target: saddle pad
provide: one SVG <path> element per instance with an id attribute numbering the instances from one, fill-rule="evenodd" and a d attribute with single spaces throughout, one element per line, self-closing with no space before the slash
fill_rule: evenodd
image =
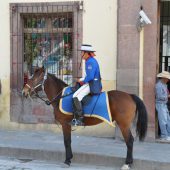
<path id="1" fill-rule="evenodd" d="M 102 92 L 101 94 L 92 96 L 92 97 L 89 103 L 84 106 L 83 107 L 83 112 L 85 117 L 96 117 L 102 120 L 103 121 L 107 122 L 109 125 L 114 126 L 115 126 L 113 122 L 112 121 L 109 105 L 108 100 L 108 96 L 106 92 Z M 65 114 L 72 115 L 73 113 L 72 98 L 73 94 L 71 94 L 72 92 L 71 87 L 67 87 L 63 89 L 63 94 L 61 95 L 66 97 L 61 98 L 60 101 L 59 108 L 61 112 Z"/>

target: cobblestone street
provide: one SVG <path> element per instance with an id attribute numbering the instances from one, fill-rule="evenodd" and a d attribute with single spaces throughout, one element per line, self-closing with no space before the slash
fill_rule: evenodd
<path id="1" fill-rule="evenodd" d="M 48 170 L 61 170 L 65 169 L 65 168 L 62 163 L 47 162 L 43 161 L 31 160 L 19 160 L 14 158 L 4 157 L 0 157 L 0 170 Z M 104 170 L 102 169 L 109 170 L 118 170 L 110 167 L 98 166 L 90 166 L 78 164 L 72 164 L 72 166 L 68 169 L 71 170 Z"/>

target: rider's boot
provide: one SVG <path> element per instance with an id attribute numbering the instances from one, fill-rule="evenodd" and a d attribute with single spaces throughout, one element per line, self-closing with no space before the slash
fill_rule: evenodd
<path id="1" fill-rule="evenodd" d="M 84 126 L 84 124 L 83 119 L 84 119 L 83 115 L 82 106 L 81 102 L 79 101 L 77 97 L 73 98 L 73 111 L 74 117 L 70 123 L 71 125 L 76 126 Z"/>
<path id="2" fill-rule="evenodd" d="M 84 126 L 84 116 L 79 116 L 77 120 L 77 126 Z"/>

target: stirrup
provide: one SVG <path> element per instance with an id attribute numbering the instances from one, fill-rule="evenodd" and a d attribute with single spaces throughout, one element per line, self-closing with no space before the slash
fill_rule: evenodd
<path id="1" fill-rule="evenodd" d="M 75 118 L 73 118 L 71 122 L 69 124 L 72 126 L 84 126 L 84 123 L 82 121 L 78 120 Z"/>
<path id="2" fill-rule="evenodd" d="M 78 119 L 77 122 L 77 126 L 84 126 L 84 122 L 83 121 Z"/>
<path id="3" fill-rule="evenodd" d="M 72 121 L 68 123 L 72 126 L 77 126 L 78 122 L 77 124 L 77 120 L 78 119 L 74 118 L 71 120 Z"/>

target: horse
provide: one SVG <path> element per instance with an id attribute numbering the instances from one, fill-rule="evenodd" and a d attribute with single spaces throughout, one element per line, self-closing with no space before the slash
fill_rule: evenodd
<path id="1" fill-rule="evenodd" d="M 137 119 L 136 126 L 136 133 L 140 141 L 144 141 L 147 133 L 148 117 L 147 111 L 143 101 L 137 96 L 133 94 L 129 94 L 122 91 L 112 90 L 107 92 L 108 96 L 109 104 L 112 120 L 116 122 L 120 129 L 127 147 L 127 153 L 125 163 L 122 167 L 122 169 L 129 169 L 133 163 L 133 146 L 134 138 L 132 134 L 130 129 L 131 125 L 135 118 Z M 43 66 L 36 69 L 34 73 L 32 78 L 28 79 L 27 83 L 24 87 L 22 92 L 25 97 L 32 94 L 36 93 L 37 87 L 43 86 L 45 92 L 49 101 L 46 103 L 52 105 L 54 110 L 54 116 L 56 121 L 60 123 L 62 128 L 63 134 L 66 157 L 64 163 L 68 168 L 71 164 L 71 160 L 73 156 L 71 145 L 71 134 L 72 128 L 69 123 L 72 119 L 74 115 L 67 115 L 62 113 L 59 108 L 59 101 L 62 96 L 62 92 L 64 88 L 68 86 L 65 82 L 61 80 L 54 75 L 47 73 Z M 103 121 L 95 117 L 85 117 L 84 122 L 85 126 L 89 126 L 96 125 L 103 122 Z"/>

